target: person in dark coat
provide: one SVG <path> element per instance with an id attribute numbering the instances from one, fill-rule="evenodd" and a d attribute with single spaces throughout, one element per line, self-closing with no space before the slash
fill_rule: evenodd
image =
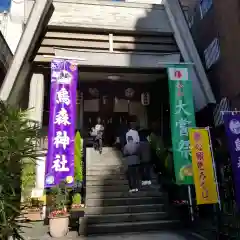
<path id="1" fill-rule="evenodd" d="M 149 135 L 147 130 L 143 130 L 139 132 L 140 140 L 139 148 L 140 158 L 140 166 L 142 181 L 142 185 L 151 185 L 151 148 L 150 144 L 148 140 L 148 135 Z"/>
<path id="2" fill-rule="evenodd" d="M 127 138 L 127 142 L 123 149 L 123 153 L 125 160 L 126 163 L 128 167 L 127 171 L 127 175 L 129 184 L 129 192 L 137 192 L 139 187 L 140 180 L 139 171 L 139 144 L 135 142 L 134 141 L 131 135 Z"/>

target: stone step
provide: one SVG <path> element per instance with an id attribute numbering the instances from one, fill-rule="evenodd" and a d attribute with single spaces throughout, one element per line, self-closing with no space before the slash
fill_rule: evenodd
<path id="1" fill-rule="evenodd" d="M 98 215 L 86 215 L 87 219 L 87 223 L 90 224 L 110 223 L 128 222 L 147 221 L 151 221 L 158 220 L 167 219 L 169 216 L 167 212 L 144 212 L 140 213 L 126 213 L 118 214 Z"/>
<path id="2" fill-rule="evenodd" d="M 95 178 L 95 176 L 93 176 L 89 178 L 93 178 L 91 179 L 87 178 L 86 185 L 87 187 L 92 186 L 96 187 L 103 186 L 113 186 L 128 185 L 128 182 L 126 178 L 124 179 L 117 179 L 119 180 L 113 179 L 103 179 L 105 178 L 99 179 Z"/>
<path id="3" fill-rule="evenodd" d="M 110 147 L 103 147 L 102 150 L 102 154 L 98 154 L 100 153 L 93 148 L 91 147 L 88 148 L 87 146 L 86 152 L 92 154 L 90 155 L 103 156 L 107 154 L 111 154 L 116 156 L 120 155 L 120 156 L 122 155 L 121 151 L 117 150 L 116 148 Z"/>
<path id="4" fill-rule="evenodd" d="M 122 153 L 118 151 L 113 148 L 106 148 L 104 147 L 101 155 L 99 152 L 94 150 L 93 148 L 87 148 L 86 152 L 87 160 L 87 167 L 88 167 L 94 164 L 103 164 L 103 163 L 111 165 L 111 164 L 115 165 L 122 164 Z"/>
<path id="5" fill-rule="evenodd" d="M 93 160 L 93 159 L 89 162 L 87 162 L 87 165 L 85 165 L 89 168 L 93 167 L 94 168 L 98 166 L 100 167 L 98 168 L 100 168 L 108 166 L 123 166 L 123 161 L 118 159 L 112 158 L 111 159 L 109 158 L 106 160 L 100 159 L 98 158 Z M 87 159 L 87 161 L 90 161 L 88 159 Z"/>
<path id="6" fill-rule="evenodd" d="M 144 205 L 132 205 L 128 206 L 128 205 L 119 206 L 93 207 L 87 207 L 86 210 L 86 214 L 95 215 L 99 215 L 99 214 L 103 215 L 108 214 L 112 214 L 129 213 L 133 213 L 150 212 L 160 212 L 165 210 L 166 209 L 165 204 L 156 204 L 152 205 L 146 204 L 142 204 Z"/>
<path id="7" fill-rule="evenodd" d="M 91 174 L 87 173 L 86 178 L 87 181 L 92 180 L 102 181 L 109 180 L 127 180 L 127 178 L 125 174 L 120 174 L 122 175 L 117 174 L 109 175 L 111 174 L 105 175 L 107 176 L 101 175 Z"/>
<path id="8" fill-rule="evenodd" d="M 92 199 L 101 198 L 105 199 L 118 198 L 124 198 L 133 197 L 137 198 L 146 197 L 156 197 L 160 196 L 162 197 L 166 196 L 166 194 L 162 192 L 155 190 L 147 191 L 140 191 L 136 193 L 129 193 L 128 191 L 122 192 L 121 191 L 119 192 L 116 188 L 116 192 L 91 192 L 91 189 L 86 188 L 86 198 L 87 200 Z"/>
<path id="9" fill-rule="evenodd" d="M 105 193 L 109 194 L 109 192 L 118 192 L 127 193 L 131 195 L 134 193 L 129 193 L 129 188 L 128 184 L 118 184 L 116 185 L 107 185 L 91 186 L 87 185 L 87 194 L 96 193 L 100 193 L 105 194 Z M 161 187 L 156 183 L 157 184 L 153 183 L 149 186 L 139 186 L 139 192 L 134 194 L 134 195 L 137 194 L 137 196 L 141 196 L 141 192 L 147 192 L 149 193 L 154 192 L 160 193 L 158 192 L 163 192 Z"/>
<path id="10" fill-rule="evenodd" d="M 126 173 L 126 171 L 122 169 L 101 169 L 103 170 L 99 169 L 87 169 L 87 175 L 96 175 L 101 176 L 116 175 L 125 175 Z"/>
<path id="11" fill-rule="evenodd" d="M 164 231 L 176 229 L 179 229 L 180 225 L 178 220 L 156 220 L 154 221 L 144 221 L 132 222 L 110 223 L 103 223 L 92 225 L 87 225 L 87 223 L 81 224 L 79 225 L 83 227 L 80 227 L 80 234 L 87 235 L 103 234 L 120 233 L 138 232 L 151 231 L 159 231 L 164 230 Z"/>
<path id="12" fill-rule="evenodd" d="M 126 184 L 109 185 L 105 185 L 93 186 L 87 184 L 87 192 L 89 193 L 106 192 L 112 192 L 116 191 L 121 192 L 127 192 L 129 190 L 129 186 Z"/>
<path id="13" fill-rule="evenodd" d="M 125 172 L 116 173 L 115 171 L 115 174 L 107 174 L 105 175 L 100 173 L 102 172 L 91 172 L 89 175 L 88 171 L 86 175 L 86 179 L 87 181 L 96 180 L 100 181 L 111 180 L 127 180 L 127 177 Z M 156 175 L 152 175 L 151 178 L 153 181 L 158 179 Z"/>
<path id="14" fill-rule="evenodd" d="M 123 170 L 126 168 L 121 164 L 111 164 L 111 165 L 107 163 L 101 164 L 103 163 L 99 164 L 101 163 L 97 164 L 91 165 L 88 167 L 88 170 L 105 170 L 114 169 Z"/>
<path id="15" fill-rule="evenodd" d="M 95 179 L 91 180 L 87 178 L 86 185 L 88 187 L 99 187 L 110 186 L 115 188 L 119 186 L 126 185 L 128 185 L 128 182 L 126 178 L 124 179 L 115 180 L 113 179 Z M 152 180 L 152 184 L 157 185 L 158 183 L 156 178 Z"/>
<path id="16" fill-rule="evenodd" d="M 87 207 L 98 207 L 118 206 L 122 206 L 127 205 L 125 206 L 140 205 L 148 205 L 161 204 L 166 203 L 166 197 L 162 196 L 152 197 L 140 197 L 142 198 L 137 197 L 129 196 L 131 197 L 122 198 L 124 197 L 118 198 L 111 198 L 107 199 L 99 198 L 90 198 L 86 200 L 86 203 Z"/>

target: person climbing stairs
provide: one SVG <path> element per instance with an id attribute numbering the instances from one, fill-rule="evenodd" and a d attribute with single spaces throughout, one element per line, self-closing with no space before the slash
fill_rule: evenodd
<path id="1" fill-rule="evenodd" d="M 80 220 L 79 233 L 82 235 L 100 234 L 99 235 L 114 233 L 141 232 L 150 231 L 173 230 L 178 229 L 181 225 L 180 220 L 173 216 L 171 209 L 168 203 L 168 198 L 167 193 L 163 191 L 158 183 L 156 176 L 153 176 L 153 182 L 152 186 L 143 186 L 138 193 L 129 193 L 128 183 L 125 173 L 125 168 L 122 163 L 122 154 L 112 148 L 103 148 L 103 152 L 102 155 L 97 154 L 92 148 L 87 148 L 86 179 L 86 208 L 85 217 Z"/>

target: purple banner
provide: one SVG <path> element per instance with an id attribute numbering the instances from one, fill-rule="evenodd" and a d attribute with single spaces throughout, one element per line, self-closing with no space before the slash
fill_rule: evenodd
<path id="1" fill-rule="evenodd" d="M 240 115 L 238 112 L 237 114 L 232 112 L 229 113 L 224 113 L 223 118 L 226 132 L 228 139 L 228 144 L 231 158 L 234 181 L 235 189 L 235 199 L 238 207 L 240 210 Z"/>
<path id="2" fill-rule="evenodd" d="M 74 146 L 75 130 L 76 108 L 76 95 L 78 76 L 78 71 L 77 66 L 70 61 L 66 60 L 54 59 L 51 64 L 51 75 L 50 108 L 49 116 L 48 139 L 48 151 L 46 164 L 45 183 L 46 188 L 54 186 L 65 180 L 68 186 L 72 186 L 74 183 Z"/>

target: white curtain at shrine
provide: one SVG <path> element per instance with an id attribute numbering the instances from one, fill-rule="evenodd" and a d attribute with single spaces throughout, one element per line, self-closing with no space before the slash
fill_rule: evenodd
<path id="1" fill-rule="evenodd" d="M 147 128 L 148 124 L 147 120 L 147 116 L 146 107 L 145 107 L 140 103 L 142 102 L 136 101 L 130 101 L 129 108 L 129 113 L 130 115 L 134 115 L 137 116 L 138 120 L 139 123 L 141 128 Z"/>
<path id="2" fill-rule="evenodd" d="M 114 107 L 114 112 L 123 113 L 127 113 L 128 111 L 128 100 L 124 99 L 119 99 L 115 98 Z"/>
<path id="3" fill-rule="evenodd" d="M 99 103 L 100 103 L 99 99 L 93 99 L 89 100 L 84 100 L 84 111 L 87 112 L 99 112 Z"/>

